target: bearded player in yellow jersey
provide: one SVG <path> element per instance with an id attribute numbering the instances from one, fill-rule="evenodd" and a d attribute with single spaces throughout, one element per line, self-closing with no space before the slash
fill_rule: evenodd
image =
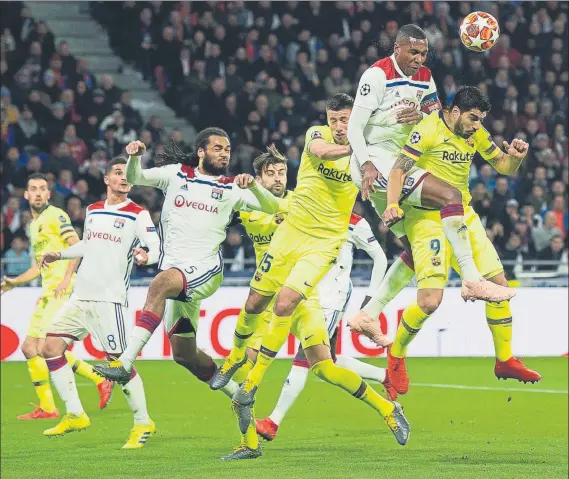
<path id="1" fill-rule="evenodd" d="M 354 372 L 335 365 L 331 357 L 328 335 L 321 310 L 311 315 L 303 315 L 292 325 L 292 317 L 297 307 L 310 298 L 314 288 L 332 266 L 347 235 L 349 220 L 358 190 L 350 177 L 349 157 L 351 149 L 347 141 L 346 130 L 354 99 L 344 94 L 336 94 L 327 104 L 328 126 L 313 127 L 308 130 L 296 188 L 290 201 L 287 219 L 276 231 L 269 247 L 260 262 L 251 282 L 251 289 L 245 306 L 239 316 L 234 337 L 234 345 L 229 355 L 209 383 L 214 390 L 223 387 L 241 366 L 247 362 L 246 348 L 263 312 L 275 296 L 271 322 L 265 335 L 255 364 L 233 398 L 239 421 L 241 432 L 245 433 L 251 423 L 255 394 L 264 374 L 285 342 L 291 329 L 299 339 L 312 370 L 318 377 L 347 391 L 373 408 L 384 418 L 399 444 L 404 445 L 408 440 L 410 428 L 400 405 L 384 399 Z"/>
<path id="2" fill-rule="evenodd" d="M 24 196 L 29 202 L 33 219 L 30 225 L 30 233 L 35 262 L 31 268 L 15 278 L 5 277 L 1 283 L 2 294 L 17 286 L 29 283 L 41 274 L 43 291 L 32 316 L 26 337 L 21 349 L 27 360 L 28 370 L 40 403 L 31 413 L 19 416 L 20 420 L 59 418 L 59 413 L 55 405 L 49 381 L 49 371 L 42 353 L 47 331 L 56 313 L 68 299 L 73 285 L 75 267 L 78 260 L 56 262 L 41 271 L 37 263 L 45 252 L 60 250 L 77 243 L 79 239 L 66 212 L 49 204 L 50 193 L 46 177 L 39 173 L 29 176 Z M 95 373 L 91 365 L 74 357 L 69 351 L 65 355 L 74 372 L 93 381 L 97 385 L 100 396 L 99 408 L 103 409 L 111 399 L 113 383 L 104 379 Z"/>
<path id="3" fill-rule="evenodd" d="M 410 305 L 404 310 L 395 340 L 388 353 L 388 366 L 393 386 L 400 395 L 408 391 L 408 380 L 405 364 L 405 358 L 408 345 L 420 330 L 422 325 L 436 310 L 441 303 L 450 267 L 460 272 L 458 265 L 444 234 L 439 212 L 407 207 L 405 214 L 399 207 L 398 201 L 408 172 L 416 166 L 425 170 L 460 190 L 462 194 L 466 225 L 470 236 L 474 260 L 484 278 L 504 287 L 508 286 L 500 259 L 478 216 L 470 205 L 469 174 L 473 157 L 477 152 L 501 174 L 510 175 L 517 171 L 528 151 L 528 144 L 516 138 L 510 144 L 504 142 L 505 153 L 496 145 L 482 123 L 491 107 L 489 100 L 476 87 L 462 87 L 455 96 L 450 108 L 433 113 L 414 128 L 401 152 L 388 180 L 388 206 L 382 218 L 389 225 L 404 218 L 406 232 L 411 244 L 418 287 L 417 301 Z M 496 353 L 495 374 L 499 379 L 511 378 L 526 382 L 536 382 L 542 378 L 538 373 L 527 368 L 522 361 L 513 356 L 511 347 L 512 331 L 512 314 L 508 300 L 498 303 L 486 303 L 487 322 L 492 334 Z"/>

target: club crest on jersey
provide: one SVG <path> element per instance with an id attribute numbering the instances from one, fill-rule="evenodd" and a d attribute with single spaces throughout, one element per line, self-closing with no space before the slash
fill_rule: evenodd
<path id="1" fill-rule="evenodd" d="M 125 224 L 125 220 L 121 218 L 116 218 L 114 222 L 114 227 L 120 229 L 124 228 Z"/>
<path id="2" fill-rule="evenodd" d="M 419 102 L 420 102 L 423 96 L 423 91 L 421 90 L 419 90 L 416 97 Z"/>
<path id="3" fill-rule="evenodd" d="M 213 199 L 220 200 L 223 198 L 223 189 L 217 188 L 212 188 L 212 193 L 211 195 Z"/>
<path id="4" fill-rule="evenodd" d="M 435 256 L 431 258 L 432 265 L 435 266 L 439 266 L 441 265 L 441 261 L 440 257 L 436 256 Z"/>
<path id="5" fill-rule="evenodd" d="M 474 139 L 471 137 L 467 139 L 466 142 L 470 147 L 474 147 Z"/>

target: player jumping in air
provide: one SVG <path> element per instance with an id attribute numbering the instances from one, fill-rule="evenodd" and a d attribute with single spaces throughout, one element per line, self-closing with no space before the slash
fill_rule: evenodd
<path id="1" fill-rule="evenodd" d="M 392 399 L 396 399 L 396 394 L 390 383 L 386 370 L 344 355 L 336 355 L 339 324 L 347 308 L 352 290 L 350 276 L 353 264 L 353 256 L 356 249 L 364 250 L 373 260 L 373 266 L 370 284 L 363 305 L 367 303 L 380 284 L 387 268 L 387 259 L 373 234 L 368 222 L 353 212 L 350 218 L 348 238 L 342 247 L 336 262 L 317 287 L 330 341 L 331 356 L 337 365 L 354 371 L 364 379 L 376 381 L 382 383 Z M 293 365 L 283 387 L 274 410 L 267 418 L 256 421 L 257 433 L 267 440 L 274 440 L 280 424 L 304 388 L 308 377 L 309 366 L 301 346 L 298 351 L 293 361 Z"/>
<path id="2" fill-rule="evenodd" d="M 415 25 L 405 25 L 399 31 L 396 38 L 394 54 L 373 64 L 361 77 L 348 129 L 348 138 L 353 150 L 351 161 L 353 181 L 361 188 L 363 199 L 370 199 L 380 217 L 387 207 L 387 179 L 400 151 L 413 127 L 427 114 L 440 108 L 436 87 L 429 69 L 424 66 L 428 51 L 428 43 L 424 31 Z M 456 256 L 463 278 L 463 299 L 482 299 L 496 301 L 509 299 L 516 293 L 495 283 L 484 281 L 473 259 L 472 249 L 465 221 L 462 194 L 457 188 L 417 167 L 407 174 L 401 197 L 397 199 L 397 203 L 440 210 L 444 230 Z M 407 253 L 397 260 L 387 273 L 380 301 L 388 301 L 393 298 L 390 289 L 402 284 L 407 285 L 413 276 L 412 260 Z M 370 325 L 375 323 L 383 303 L 373 300 L 364 309 L 366 315 L 359 315 L 349 320 L 349 325 L 356 331 L 369 332 Z M 391 226 L 391 230 L 409 248 L 402 222 Z"/>
<path id="3" fill-rule="evenodd" d="M 290 201 L 287 219 L 275 232 L 268 249 L 261 259 L 252 280 L 248 299 L 238 318 L 232 350 L 210 383 L 213 389 L 222 388 L 247 360 L 246 350 L 249 340 L 258 326 L 261 316 L 275 295 L 271 321 L 263 337 L 257 360 L 233 398 L 237 412 L 241 432 L 245 433 L 251 425 L 255 395 L 264 375 L 291 331 L 299 338 L 309 364 L 316 375 L 328 382 L 342 388 L 374 409 L 384 418 L 399 444 L 404 445 L 409 437 L 410 427 L 399 404 L 384 399 L 354 372 L 335 365 L 331 357 L 328 334 L 315 288 L 335 263 L 347 235 L 350 216 L 357 192 L 349 173 L 349 157 L 351 150 L 345 134 L 354 99 L 347 95 L 337 94 L 327 104 L 328 126 L 313 127 L 308 130 L 296 188 Z M 297 308 L 309 308 L 306 314 L 293 315 Z"/>
<path id="4" fill-rule="evenodd" d="M 123 384 L 129 380 L 135 359 L 158 326 L 164 316 L 165 326 L 171 341 L 173 356 L 176 362 L 186 368 L 201 381 L 208 382 L 216 371 L 216 365 L 212 358 L 197 347 L 196 338 L 201 300 L 214 294 L 221 284 L 223 276 L 223 264 L 220 247 L 226 236 L 226 228 L 236 210 L 246 208 L 264 211 L 272 214 L 278 212 L 279 200 L 255 182 L 251 175 L 243 174 L 233 178 L 224 177 L 229 163 L 231 147 L 227 133 L 219 128 L 207 128 L 196 135 L 194 155 L 185 155 L 171 142 L 164 156 L 158 156 L 161 166 L 144 170 L 140 167 L 140 157 L 146 148 L 139 140 L 126 146 L 129 157 L 127 168 L 127 179 L 131 184 L 157 187 L 165 193 L 159 229 L 163 240 L 159 263 L 161 271 L 151 282 L 144 309 L 138 317 L 127 347 L 119 359 L 106 366 L 97 366 L 96 370 L 108 378 Z M 223 391 L 231 398 L 238 386 L 231 381 Z M 166 299 L 175 299 L 170 304 L 165 315 Z"/>
<path id="5" fill-rule="evenodd" d="M 384 220 L 388 225 L 404 218 L 396 204 L 407 176 L 417 165 L 459 189 L 462 194 L 465 217 L 477 267 L 487 280 L 507 288 L 508 284 L 499 257 L 478 216 L 470 205 L 471 198 L 468 186 L 471 163 L 476 151 L 501 174 L 510 175 L 517 171 L 528 151 L 528 144 L 516 138 L 510 144 L 504 142 L 505 153 L 496 145 L 482 123 L 491 106 L 487 98 L 476 87 L 462 87 L 456 94 L 449 108 L 432 114 L 422 121 L 413 129 L 390 174 L 387 195 L 389 204 L 383 216 Z M 408 345 L 420 330 L 423 324 L 436 310 L 441 303 L 450 267 L 460 272 L 457 259 L 448 245 L 441 220 L 436 212 L 411 207 L 405 214 L 405 230 L 411 243 L 418 286 L 417 300 L 405 309 L 393 344 L 388 353 L 388 366 L 392 383 L 398 394 L 407 393 L 409 383 L 405 365 L 405 358 Z M 493 337 L 496 356 L 495 375 L 500 379 L 514 378 L 524 382 L 536 382 L 542 378 L 538 373 L 527 368 L 522 361 L 513 356 L 511 345 L 512 335 L 512 314 L 508 300 L 497 303 L 486 302 L 486 318 Z"/>
<path id="6" fill-rule="evenodd" d="M 31 413 L 19 416 L 18 419 L 25 420 L 59 418 L 59 413 L 55 405 L 49 381 L 49 371 L 42 353 L 47 331 L 56 313 L 68 299 L 75 279 L 74 274 L 78 261 L 63 261 L 43 269 L 39 267 L 38 263 L 43 254 L 48 251 L 59 250 L 75 244 L 80 241 L 71 223 L 69 216 L 62 210 L 49 204 L 50 193 L 45 175 L 37 173 L 29 176 L 24 194 L 30 205 L 33 219 L 30 225 L 31 244 L 34 252 L 34 265 L 24 273 L 15 278 L 5 277 L 1 284 L 1 292 L 5 293 L 13 288 L 30 282 L 41 275 L 42 279 L 42 295 L 37 303 L 21 350 L 26 357 L 29 373 L 40 403 Z M 65 356 L 74 372 L 93 381 L 97 386 L 100 396 L 99 409 L 105 408 L 111 399 L 113 383 L 98 376 L 89 364 L 76 358 L 71 352 L 66 352 Z"/>
<path id="7" fill-rule="evenodd" d="M 107 186 L 107 199 L 88 205 L 86 213 L 83 240 L 70 248 L 57 252 L 47 252 L 40 261 L 40 267 L 71 258 L 82 258 L 72 296 L 60 310 L 49 329 L 43 351 L 53 382 L 68 411 L 61 422 L 54 427 L 44 431 L 45 436 L 51 437 L 85 429 L 90 426 L 90 421 L 81 404 L 72 372 L 65 355 L 67 348 L 75 341 L 82 340 L 89 334 L 97 338 L 108 358 L 117 357 L 126 347 L 126 339 L 124 318 L 126 311 L 128 290 L 133 260 L 139 265 L 157 263 L 160 241 L 148 211 L 126 197 L 132 186 L 126 182 L 126 160 L 118 158 L 109 162 L 105 169 L 104 181 Z M 122 388 L 126 399 L 134 415 L 134 426 L 123 449 L 141 448 L 156 429 L 148 414 L 142 379 L 133 368 L 129 382 Z M 148 248 L 148 254 L 141 246 Z"/>

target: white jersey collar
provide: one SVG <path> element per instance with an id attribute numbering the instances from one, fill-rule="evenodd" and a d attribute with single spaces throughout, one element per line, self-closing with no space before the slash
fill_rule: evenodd
<path id="1" fill-rule="evenodd" d="M 109 205 L 106 199 L 104 205 L 105 209 L 119 209 L 125 206 L 131 202 L 131 201 L 132 200 L 128 199 L 123 202 L 117 204 Z"/>
<path id="2" fill-rule="evenodd" d="M 412 77 L 413 76 L 408 76 L 404 74 L 404 73 L 400 68 L 395 58 L 394 54 L 393 53 L 390 57 L 394 65 L 396 72 L 402 77 L 407 79 L 411 79 Z"/>

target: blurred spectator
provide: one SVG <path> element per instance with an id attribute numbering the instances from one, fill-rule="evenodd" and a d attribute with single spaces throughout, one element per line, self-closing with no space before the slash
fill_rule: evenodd
<path id="1" fill-rule="evenodd" d="M 9 248 L 3 256 L 3 258 L 6 262 L 4 272 L 7 276 L 15 277 L 23 273 L 31 267 L 31 258 L 28 249 L 27 240 L 19 236 L 17 236 L 12 240 L 10 250 Z"/>
<path id="2" fill-rule="evenodd" d="M 557 218 L 554 212 L 552 211 L 545 214 L 544 222 L 542 226 L 534 228 L 532 231 L 532 238 L 536 249 L 538 253 L 547 247 L 553 237 L 557 236 L 561 237 L 561 230 L 557 226 Z"/>
<path id="3" fill-rule="evenodd" d="M 562 259 L 564 255 L 567 262 L 567 253 L 564 249 L 564 245 L 562 237 L 559 235 L 554 235 L 550 240 L 548 246 L 541 250 L 538 254 L 538 259 L 545 261 L 556 262 L 553 264 L 540 266 L 540 271 L 554 271 L 558 269 L 558 264 Z"/>

